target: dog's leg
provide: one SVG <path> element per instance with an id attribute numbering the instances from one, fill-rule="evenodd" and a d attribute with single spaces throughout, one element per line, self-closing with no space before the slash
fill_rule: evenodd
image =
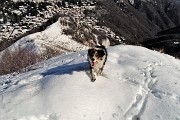
<path id="1" fill-rule="evenodd" d="M 93 83 L 96 79 L 95 76 L 95 72 L 93 68 L 90 66 L 90 70 L 91 80 Z"/>
<path id="2" fill-rule="evenodd" d="M 97 75 L 102 75 L 102 70 L 103 72 L 104 64 L 99 70 Z"/>

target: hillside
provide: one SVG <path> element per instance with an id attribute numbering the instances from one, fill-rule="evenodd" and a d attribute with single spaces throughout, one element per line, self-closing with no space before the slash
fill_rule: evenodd
<path id="1" fill-rule="evenodd" d="M 1 45 L 0 52 L 21 38 L 30 34 L 43 31 L 48 26 L 52 24 L 58 20 L 58 17 L 63 17 L 67 16 L 71 18 L 71 23 L 70 30 L 66 31 L 67 34 L 73 37 L 73 39 L 84 44 L 84 41 L 92 45 L 92 41 L 97 41 L 97 37 L 101 43 L 101 39 L 109 39 L 111 45 L 122 44 L 118 40 L 122 41 L 128 44 L 139 44 L 146 39 L 150 38 L 150 39 L 154 38 L 157 32 L 171 28 L 176 27 L 180 25 L 179 14 L 180 2 L 173 0 L 156 0 L 152 1 L 148 0 L 116 0 L 112 1 L 104 0 L 99 0 L 95 1 L 91 0 L 87 0 L 83 1 L 79 0 L 66 0 L 58 1 L 54 0 L 48 1 L 41 0 L 27 1 L 20 0 L 15 2 L 10 0 L 6 1 L 2 1 L 0 7 L 1 12 L 0 15 L 0 29 L 1 27 L 0 35 L 1 33 L 0 44 Z M 84 38 L 76 37 L 78 36 L 82 36 L 78 34 L 74 34 L 78 29 Z M 98 30 L 93 28 L 98 25 Z M 115 33 L 112 37 L 111 32 Z M 106 31 L 107 35 L 103 35 Z M 65 23 L 69 22 L 65 20 Z"/>
<path id="2" fill-rule="evenodd" d="M 75 3 L 71 1 L 72 2 L 62 1 L 59 2 L 55 1 L 38 2 L 28 1 L 14 2 L 10 2 L 4 2 L 2 7 L 0 5 L 0 11 L 1 9 L 3 14 L 0 13 L 0 17 L 2 17 L 0 26 L 1 28 L 0 35 L 1 33 L 0 43 L 0 47 L 1 45 L 0 51 L 2 51 L 10 46 L 19 40 L 22 41 L 25 39 L 28 41 L 31 41 L 31 38 L 27 38 L 34 35 L 31 34 L 35 34 L 39 32 L 43 32 L 45 30 L 50 26 L 58 22 L 62 23 L 61 24 L 58 29 L 61 29 L 61 34 L 65 36 L 69 36 L 72 40 L 84 45 L 88 47 L 94 45 L 98 43 L 102 43 L 103 40 L 107 40 L 111 42 L 108 44 L 114 45 L 122 43 L 121 38 L 114 33 L 111 29 L 105 26 L 99 26 L 97 17 L 90 17 L 87 12 L 95 10 L 95 6 L 96 2 L 92 1 Z M 59 33 L 51 31 L 49 34 L 52 34 L 58 37 Z M 48 48 L 54 50 L 54 45 L 48 44 Z M 60 39 L 61 42 L 55 44 L 60 47 L 63 41 L 62 39 Z M 58 38 L 51 38 L 51 41 L 56 41 Z M 43 40 L 48 41 L 49 38 L 44 37 Z M 64 48 L 57 48 L 61 51 L 64 51 Z M 71 50 L 67 49 L 70 51 L 74 51 L 73 49 Z M 13 11 L 13 13 L 10 12 Z"/>
<path id="3" fill-rule="evenodd" d="M 123 36 L 126 40 L 125 42 L 129 44 L 136 44 L 140 43 L 146 39 L 155 37 L 156 33 L 162 30 L 175 27 L 180 25 L 179 12 L 180 4 L 173 0 L 120 0 L 115 0 L 115 2 L 106 0 L 104 0 L 99 4 L 101 5 L 97 5 L 97 12 L 100 20 L 99 24 L 107 26 L 113 30 L 114 32 L 120 36 Z"/>
<path id="4" fill-rule="evenodd" d="M 180 61 L 168 55 L 149 50 L 145 48 L 136 46 L 121 45 L 119 46 L 109 47 L 108 52 L 109 56 L 104 71 L 103 76 L 99 76 L 95 82 L 90 82 L 87 59 L 87 51 L 73 52 L 61 55 L 35 65 L 31 67 L 32 71 L 20 74 L 8 75 L 0 76 L 0 119 L 3 120 L 153 120 L 180 120 L 179 110 L 180 112 L 180 80 L 179 82 L 180 74 Z"/>

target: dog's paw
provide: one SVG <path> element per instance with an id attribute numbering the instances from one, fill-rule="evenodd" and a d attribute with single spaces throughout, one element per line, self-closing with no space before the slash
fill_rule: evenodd
<path id="1" fill-rule="evenodd" d="M 91 81 L 91 82 L 95 82 L 96 78 L 92 78 Z"/>
<path id="2" fill-rule="evenodd" d="M 97 74 L 97 76 L 102 76 L 102 71 L 99 71 Z"/>

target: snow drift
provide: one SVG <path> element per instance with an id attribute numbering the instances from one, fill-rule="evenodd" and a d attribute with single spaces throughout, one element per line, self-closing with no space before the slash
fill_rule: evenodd
<path id="1" fill-rule="evenodd" d="M 98 76 L 95 82 L 90 82 L 87 59 L 87 51 L 69 53 L 56 57 L 33 66 L 35 70 L 25 73 L 19 74 L 15 76 L 7 75 L 0 77 L 0 120 L 153 120 L 180 120 L 180 73 L 180 61 L 170 56 L 146 49 L 146 48 L 134 46 L 121 45 L 108 48 L 108 59 L 105 67 L 103 76 Z"/>

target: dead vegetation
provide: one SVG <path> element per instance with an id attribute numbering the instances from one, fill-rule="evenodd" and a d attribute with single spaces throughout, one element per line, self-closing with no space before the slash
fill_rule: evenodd
<path id="1" fill-rule="evenodd" d="M 31 70 L 31 67 L 28 66 L 30 66 L 41 61 L 46 60 L 50 58 L 58 55 L 62 53 L 62 51 L 55 50 L 50 48 L 45 48 L 48 50 L 45 53 L 41 54 L 36 54 L 32 52 L 25 49 L 18 48 L 18 49 L 13 51 L 5 50 L 4 54 L 3 54 L 1 59 L 0 62 L 0 75 L 8 74 L 11 73 L 15 72 L 19 73 L 29 71 Z"/>
<path id="2" fill-rule="evenodd" d="M 22 68 L 24 68 L 38 62 L 42 60 L 42 57 L 38 55 L 32 53 L 27 50 L 23 49 L 18 49 L 20 50 L 16 50 L 12 52 L 11 52 L 8 50 L 5 51 L 0 62 L 0 75 L 6 74 L 14 72 L 21 72 Z"/>

